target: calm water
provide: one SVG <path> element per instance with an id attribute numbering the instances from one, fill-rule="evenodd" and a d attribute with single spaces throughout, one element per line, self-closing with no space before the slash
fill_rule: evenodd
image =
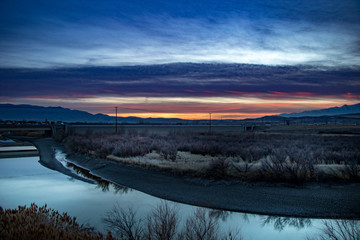
<path id="1" fill-rule="evenodd" d="M 72 216 L 76 216 L 80 223 L 95 226 L 96 230 L 104 231 L 107 227 L 101 222 L 107 212 L 111 210 L 116 203 L 125 208 L 134 207 L 139 215 L 145 216 L 155 207 L 161 202 L 161 199 L 124 187 L 113 185 L 99 179 L 92 184 L 73 179 L 56 171 L 50 170 L 38 163 L 39 157 L 27 157 L 25 158 L 0 158 L 0 205 L 4 208 L 15 208 L 19 205 L 29 205 L 33 202 L 40 206 L 46 203 L 49 207 L 68 213 Z M 316 219 L 303 219 L 265 216 L 215 210 L 209 209 L 210 213 L 219 217 L 221 229 L 226 230 L 240 230 L 242 236 L 246 239 L 304 239 L 308 236 L 313 236 L 319 233 L 324 220 Z M 196 207 L 177 203 L 173 203 L 179 211 L 183 220 L 197 209 Z"/>

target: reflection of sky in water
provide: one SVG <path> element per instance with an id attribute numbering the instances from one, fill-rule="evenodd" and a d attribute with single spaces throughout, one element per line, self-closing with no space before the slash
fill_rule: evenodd
<path id="1" fill-rule="evenodd" d="M 109 184 L 109 191 L 103 191 L 101 187 L 95 184 L 91 184 L 70 178 L 55 171 L 45 168 L 38 163 L 38 157 L 28 157 L 26 158 L 6 158 L 0 159 L 0 205 L 4 208 L 15 208 L 19 205 L 29 205 L 33 202 L 39 205 L 47 204 L 48 207 L 67 212 L 72 216 L 76 216 L 80 223 L 88 223 L 92 226 L 96 226 L 98 230 L 103 230 L 104 226 L 101 219 L 105 216 L 106 212 L 111 210 L 116 203 L 125 208 L 132 207 L 137 211 L 139 215 L 147 215 L 153 207 L 160 203 L 160 199 L 135 190 L 122 191 L 121 189 L 115 189 L 113 185 Z M 211 210 L 212 214 L 219 216 L 221 227 L 224 231 L 238 229 L 245 239 L 305 239 L 307 235 L 310 236 L 318 232 L 322 221 L 320 220 L 303 221 L 304 228 L 298 228 L 287 224 L 297 225 L 300 222 L 295 219 L 277 218 L 252 214 L 234 213 L 221 211 Z M 176 203 L 176 208 L 181 214 L 181 219 L 184 220 L 197 208 L 192 206 Z M 262 224 L 267 220 L 267 224 Z M 115 190 L 119 190 L 117 194 Z"/>
<path id="2" fill-rule="evenodd" d="M 0 152 L 3 151 L 19 151 L 34 150 L 38 150 L 33 146 L 10 146 L 6 147 L 0 147 Z"/>

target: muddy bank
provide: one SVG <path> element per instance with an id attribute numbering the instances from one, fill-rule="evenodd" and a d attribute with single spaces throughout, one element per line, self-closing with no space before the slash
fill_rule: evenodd
<path id="1" fill-rule="evenodd" d="M 58 161 L 55 158 L 55 149 L 58 148 L 58 149 L 63 147 L 59 144 L 55 142 L 50 138 L 40 138 L 36 139 L 32 138 L 28 138 L 24 139 L 24 138 L 21 140 L 26 140 L 31 142 L 38 150 L 40 158 L 39 163 L 48 168 L 54 170 L 58 171 L 72 178 L 73 178 L 90 183 L 94 183 L 94 182 L 90 180 L 77 175 L 63 165 Z"/>
<path id="2" fill-rule="evenodd" d="M 360 184 L 340 185 L 311 184 L 301 187 L 296 187 L 259 183 L 254 184 L 229 181 L 207 181 L 195 178 L 174 176 L 169 173 L 146 169 L 136 166 L 131 166 L 109 160 L 86 157 L 76 154 L 70 154 L 67 159 L 80 167 L 88 169 L 93 174 L 120 185 L 126 186 L 157 197 L 188 204 L 219 209 L 262 214 L 300 217 L 323 218 L 360 218 Z M 51 139 L 47 138 L 32 141 L 39 151 L 42 164 L 48 167 L 59 171 L 68 174 L 68 170 L 54 158 L 54 148 L 63 148 Z"/>

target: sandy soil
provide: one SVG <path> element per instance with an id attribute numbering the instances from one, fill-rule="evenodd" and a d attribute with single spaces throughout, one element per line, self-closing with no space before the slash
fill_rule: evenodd
<path id="1" fill-rule="evenodd" d="M 119 162 L 130 164 L 134 164 L 146 167 L 154 167 L 165 170 L 170 170 L 175 169 L 179 171 L 179 172 L 184 171 L 198 171 L 206 167 L 212 161 L 216 159 L 216 157 L 209 156 L 205 156 L 178 151 L 176 159 L 173 161 L 169 160 L 165 160 L 160 154 L 154 151 L 150 153 L 143 156 L 131 157 L 119 157 L 112 155 L 107 156 L 107 160 L 108 159 Z"/>
<path id="2" fill-rule="evenodd" d="M 130 157 L 119 157 L 112 155 L 108 155 L 107 159 L 123 163 L 142 166 L 148 168 L 159 168 L 157 169 L 181 173 L 183 172 L 192 173 L 190 172 L 199 173 L 203 172 L 213 161 L 215 161 L 219 158 L 215 156 L 194 154 L 187 152 L 178 151 L 177 154 L 176 159 L 172 160 L 165 160 L 161 154 L 154 152 L 142 156 Z M 250 176 L 256 175 L 256 173 L 262 166 L 264 161 L 269 161 L 269 158 L 263 158 L 258 161 L 255 161 L 251 163 L 244 162 L 242 159 L 230 157 L 224 159 L 229 166 L 226 170 L 226 175 L 235 178 L 239 176 L 239 171 Z M 342 179 L 341 171 L 345 170 L 346 166 L 342 164 L 318 164 L 314 166 L 315 174 L 319 176 L 324 175 L 338 175 L 338 179 Z M 287 165 L 292 165 L 288 161 Z"/>
<path id="3" fill-rule="evenodd" d="M 136 165 L 130 165 L 117 161 L 93 158 L 75 154 L 69 154 L 67 159 L 80 167 L 90 170 L 92 174 L 99 176 L 114 183 L 135 189 L 151 195 L 165 199 L 198 206 L 251 213 L 286 216 L 320 218 L 353 218 L 360 219 L 360 184 L 339 185 L 321 184 L 309 184 L 299 187 L 283 184 L 251 183 L 245 183 L 233 181 L 212 181 L 195 178 L 175 176 L 167 172 L 146 168 Z M 32 140 L 40 153 L 40 161 L 46 166 L 69 175 L 68 170 L 54 158 L 54 148 L 64 148 L 60 145 L 56 144 L 51 138 Z M 134 162 L 142 160 L 134 158 Z"/>

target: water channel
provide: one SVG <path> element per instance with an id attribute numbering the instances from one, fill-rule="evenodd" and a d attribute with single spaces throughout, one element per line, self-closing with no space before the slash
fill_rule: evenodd
<path id="1" fill-rule="evenodd" d="M 75 168 L 65 162 L 64 164 L 75 172 L 89 178 L 92 181 L 86 182 L 71 178 L 56 171 L 50 170 L 39 163 L 39 157 L 15 157 L 13 158 L 0 158 L 0 206 L 5 209 L 10 208 L 16 208 L 20 205 L 29 205 L 34 202 L 39 206 L 46 204 L 50 208 L 65 212 L 72 216 L 76 216 L 79 223 L 95 227 L 99 231 L 106 232 L 106 226 L 102 220 L 106 215 L 116 205 L 126 208 L 131 207 L 135 209 L 140 216 L 145 216 L 163 200 L 123 186 L 117 186 L 99 178 L 94 178 L 81 171 L 81 169 Z M 336 220 L 294 218 L 275 216 L 258 215 L 209 209 L 210 214 L 218 217 L 221 229 L 225 231 L 239 231 L 244 239 L 304 239 L 319 235 L 325 221 L 331 222 Z M 183 204 L 170 202 L 179 212 L 183 221 L 195 211 L 197 207 Z"/>

